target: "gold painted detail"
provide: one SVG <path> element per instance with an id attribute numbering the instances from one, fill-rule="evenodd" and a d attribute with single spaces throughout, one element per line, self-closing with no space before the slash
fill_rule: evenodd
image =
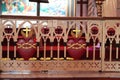
<path id="1" fill-rule="evenodd" d="M 25 43 L 21 44 L 17 43 L 19 49 L 20 48 L 28 49 L 32 48 L 36 48 L 36 43 L 32 44 L 28 43 Z"/>
<path id="2" fill-rule="evenodd" d="M 41 57 L 40 59 L 41 61 L 45 60 L 48 61 L 52 59 L 49 57 L 45 58 Z"/>
<path id="3" fill-rule="evenodd" d="M 38 59 L 34 57 L 33 58 L 29 58 L 30 61 L 34 61 Z"/>
<path id="4" fill-rule="evenodd" d="M 34 35 L 34 30 L 27 27 L 25 29 L 21 30 L 21 32 L 22 36 L 27 37 L 25 38 L 32 37 L 33 33 Z"/>
<path id="5" fill-rule="evenodd" d="M 70 48 L 74 49 L 78 49 L 85 48 L 86 44 L 74 43 L 76 44 L 67 44 L 68 46 L 68 50 Z"/>
<path id="6" fill-rule="evenodd" d="M 28 27 L 25 27 L 27 28 L 22 30 L 26 32 L 26 37 L 28 37 L 28 32 L 32 30 L 28 29 Z"/>
<path id="7" fill-rule="evenodd" d="M 67 56 L 66 60 L 74 60 L 74 58 L 68 57 Z"/>
<path id="8" fill-rule="evenodd" d="M 21 61 L 25 59 L 23 58 L 16 58 L 16 60 L 20 60 Z"/>
<path id="9" fill-rule="evenodd" d="M 0 60 L 12 60 L 9 58 L 1 58 Z"/>
<path id="10" fill-rule="evenodd" d="M 76 27 L 76 29 L 71 31 L 71 35 L 76 38 L 80 38 L 82 34 L 82 31 Z"/>

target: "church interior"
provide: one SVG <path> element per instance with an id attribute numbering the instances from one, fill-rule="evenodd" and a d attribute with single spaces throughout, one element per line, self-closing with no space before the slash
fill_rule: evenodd
<path id="1" fill-rule="evenodd" d="M 120 78 L 120 32 L 120 5 L 119 7 L 120 0 L 0 0 L 0 80 L 87 80 L 85 79 L 92 80 L 119 80 Z"/>

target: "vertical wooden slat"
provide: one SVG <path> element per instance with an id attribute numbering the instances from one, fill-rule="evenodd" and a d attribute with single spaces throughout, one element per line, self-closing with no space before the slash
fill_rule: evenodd
<path id="1" fill-rule="evenodd" d="M 90 21 L 87 21 L 87 25 L 86 23 L 87 26 L 85 30 L 86 30 L 86 36 L 85 36 L 87 44 L 86 49 L 86 57 L 88 60 L 89 56 L 89 46 L 90 40 L 89 42 L 90 36 L 89 37 L 90 29 Z"/>
<path id="2" fill-rule="evenodd" d="M 99 54 L 100 60 L 102 56 L 102 49 L 100 45 L 100 53 L 99 51 L 100 56 Z"/>
<path id="3" fill-rule="evenodd" d="M 50 36 L 49 37 L 51 45 L 50 48 L 50 58 L 53 59 L 53 47 L 54 43 L 53 45 L 54 39 L 53 33 L 54 31 L 53 25 L 54 27 L 57 26 L 53 24 L 55 23 L 53 22 L 58 23 L 52 20 L 48 20 L 48 24 L 50 28 Z"/>
<path id="4" fill-rule="evenodd" d="M 119 48 L 117 46 L 116 51 L 116 59 L 118 59 L 118 52 Z"/>
<path id="5" fill-rule="evenodd" d="M 110 63 L 112 60 L 112 43 L 110 43 L 110 51 L 109 56 L 110 54 L 109 59 Z"/>
<path id="6" fill-rule="evenodd" d="M 37 46 L 37 58 L 41 57 L 39 55 L 39 46 Z"/>
<path id="7" fill-rule="evenodd" d="M 44 43 L 44 62 L 46 59 L 46 40 Z"/>
<path id="8" fill-rule="evenodd" d="M 36 35 L 36 41 L 37 41 L 37 58 L 39 58 L 41 56 L 39 55 L 40 45 L 41 45 L 42 40 L 41 37 L 39 36 L 40 27 L 38 27 L 38 26 L 41 26 L 41 25 L 39 25 L 39 21 L 37 20 L 37 27 L 34 26 L 33 28 L 34 28 L 34 30 L 36 34 L 35 34 Z M 39 30 L 37 31 L 37 30 Z M 37 29 L 36 29 L 37 28 Z M 39 44 L 39 45 L 38 45 Z"/>
<path id="9" fill-rule="evenodd" d="M 64 58 L 66 58 L 66 46 L 64 46 Z"/>
<path id="10" fill-rule="evenodd" d="M 89 56 L 89 47 L 87 45 L 86 50 L 86 58 L 90 57 Z"/>
<path id="11" fill-rule="evenodd" d="M 13 33 L 16 35 L 13 35 L 14 43 L 14 58 L 18 57 L 16 55 L 16 50 L 17 46 L 16 48 L 18 36 L 16 32 L 17 25 L 17 21 L 15 19 L 15 25 L 13 27 Z"/>
<path id="12" fill-rule="evenodd" d="M 7 42 L 7 58 L 11 57 L 9 55 L 9 46 L 10 48 L 9 39 Z"/>
<path id="13" fill-rule="evenodd" d="M 59 60 L 60 56 L 60 41 L 58 39 L 57 51 L 57 60 Z"/>
<path id="14" fill-rule="evenodd" d="M 105 30 L 106 30 L 104 26 L 105 26 L 105 22 L 101 21 L 101 25 L 102 27 L 101 32 L 102 30 L 101 36 L 102 34 L 101 39 L 102 37 L 101 43 L 102 41 L 101 46 L 101 71 L 104 71 L 104 67 L 105 69 L 104 65 L 105 55 Z"/>
<path id="15" fill-rule="evenodd" d="M 93 44 L 93 61 L 95 61 L 95 41 Z"/>
<path id="16" fill-rule="evenodd" d="M 111 63 L 112 59 L 112 43 L 110 43 L 110 49 L 109 58 L 110 58 L 109 60 Z"/>
<path id="17" fill-rule="evenodd" d="M 117 43 L 116 52 L 116 59 L 119 59 L 119 45 L 118 47 L 119 43 L 119 28 L 120 30 L 119 25 L 117 25 L 117 27 L 115 31 L 116 31 L 116 45 Z"/>
<path id="18" fill-rule="evenodd" d="M 89 35 L 90 31 L 89 30 L 90 24 L 88 20 L 87 24 L 86 33 L 86 37 L 85 35 L 87 44 L 86 49 L 86 58 L 89 58 L 89 43 L 90 43 L 89 39 Z"/>
<path id="19" fill-rule="evenodd" d="M 14 58 L 16 58 L 16 45 L 14 45 Z"/>
<path id="20" fill-rule="evenodd" d="M 51 46 L 50 53 L 50 57 L 53 58 L 53 46 Z"/>

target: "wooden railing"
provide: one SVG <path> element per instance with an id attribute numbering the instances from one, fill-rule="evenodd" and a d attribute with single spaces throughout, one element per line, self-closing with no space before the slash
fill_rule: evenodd
<path id="1" fill-rule="evenodd" d="M 120 47 L 119 49 L 120 41 L 120 20 L 119 18 L 103 17 L 99 17 L 97 18 L 93 17 L 87 18 L 89 17 L 49 17 L 17 16 L 0 16 L 0 66 L 0 70 L 5 71 L 22 71 L 26 70 L 33 71 L 50 70 L 54 70 L 79 71 L 119 71 L 120 69 L 120 62 L 119 64 L 120 58 Z M 28 32 L 24 31 L 28 29 Z"/>

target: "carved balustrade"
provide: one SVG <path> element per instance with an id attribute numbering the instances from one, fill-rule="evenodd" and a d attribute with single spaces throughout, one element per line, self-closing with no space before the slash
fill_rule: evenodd
<path id="1" fill-rule="evenodd" d="M 17 16 L 0 16 L 0 66 L 0 70 L 5 71 L 32 71 L 51 70 L 55 70 L 76 71 L 119 71 L 120 69 L 120 62 L 119 64 L 120 58 L 120 47 L 119 49 L 120 41 L 120 19 L 118 18 L 94 18 L 68 17 L 49 17 Z M 25 28 L 31 29 L 31 32 L 24 31 Z M 32 57 L 29 58 L 25 56 L 27 55 L 28 57 L 31 53 Z M 34 50 L 30 50 L 31 48 L 35 48 Z M 76 30 L 78 30 L 78 34 L 77 32 Z M 77 54 L 77 58 L 76 56 L 75 54 Z M 78 55 L 80 56 L 78 59 Z"/>

